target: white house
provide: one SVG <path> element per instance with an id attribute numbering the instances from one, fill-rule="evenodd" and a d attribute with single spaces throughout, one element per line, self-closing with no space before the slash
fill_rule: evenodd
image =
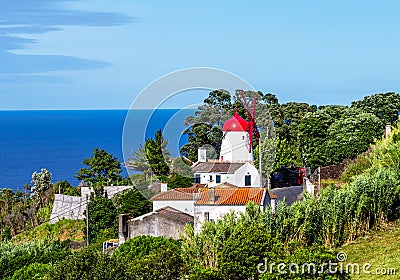
<path id="1" fill-rule="evenodd" d="M 195 183 L 206 184 L 210 186 L 217 185 L 223 183 L 229 183 L 241 187 L 260 187 L 260 176 L 257 169 L 255 167 L 251 162 L 231 162 L 211 161 L 206 162 L 197 162 L 192 166 L 192 170 L 194 174 L 194 179 Z"/>
<path id="2" fill-rule="evenodd" d="M 205 186 L 200 184 L 195 184 L 191 187 L 187 188 L 178 188 L 170 190 L 162 189 L 162 191 L 155 195 L 150 199 L 153 203 L 153 211 L 156 211 L 165 207 L 171 207 L 182 212 L 194 216 L 194 204 L 198 197 L 199 190 Z"/>
<path id="3" fill-rule="evenodd" d="M 251 201 L 263 209 L 268 205 L 275 205 L 276 195 L 268 192 L 265 188 L 251 188 L 233 187 L 230 185 L 223 184 L 214 188 L 204 188 L 199 195 L 199 199 L 195 202 L 194 213 L 194 228 L 197 232 L 201 230 L 202 224 L 206 221 L 211 221 L 216 220 L 233 211 L 236 213 L 245 212 L 246 206 Z"/>
<path id="4" fill-rule="evenodd" d="M 151 197 L 154 213 L 135 218 L 132 222 L 132 234 L 142 233 L 157 235 L 168 234 L 162 231 L 167 225 L 170 231 L 175 228 L 174 219 L 179 228 L 183 227 L 182 221 L 187 219 L 186 215 L 193 217 L 194 229 L 198 232 L 204 222 L 215 220 L 232 211 L 237 213 L 244 212 L 248 203 L 252 201 L 264 209 L 268 205 L 274 206 L 277 196 L 269 192 L 261 186 L 259 173 L 253 163 L 252 145 L 250 145 L 250 123 L 243 119 L 235 112 L 234 116 L 223 125 L 223 135 L 219 160 L 207 160 L 207 148 L 199 148 L 198 153 L 198 161 L 192 165 L 195 184 L 189 188 L 180 188 L 168 190 L 166 184 L 161 184 L 161 192 Z M 168 220 L 161 223 L 155 217 L 160 217 L 169 208 Z M 120 223 L 120 231 L 125 232 L 125 236 L 130 236 L 122 217 Z M 146 225 L 150 227 L 149 231 L 138 228 Z"/>

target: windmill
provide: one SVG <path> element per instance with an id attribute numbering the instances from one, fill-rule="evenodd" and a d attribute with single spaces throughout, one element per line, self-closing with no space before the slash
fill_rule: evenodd
<path id="1" fill-rule="evenodd" d="M 260 187 L 263 187 L 262 180 L 261 156 L 261 139 L 260 134 L 255 121 L 256 107 L 256 97 L 255 95 L 253 101 L 252 105 L 252 109 L 250 111 L 250 107 L 246 100 L 246 98 L 243 90 L 239 90 L 240 93 L 248 115 L 249 117 L 248 127 L 249 139 L 250 143 L 249 144 L 249 152 L 251 152 L 253 147 L 253 134 L 258 141 L 259 147 L 259 165 L 260 183 Z"/>

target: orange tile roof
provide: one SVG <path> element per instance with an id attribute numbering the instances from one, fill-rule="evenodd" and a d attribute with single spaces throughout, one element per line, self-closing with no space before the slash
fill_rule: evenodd
<path id="1" fill-rule="evenodd" d="M 150 200 L 154 201 L 167 200 L 194 200 L 194 196 L 193 193 L 188 193 L 182 192 L 178 190 L 174 189 L 164 192 L 161 192 L 153 196 Z"/>
<path id="2" fill-rule="evenodd" d="M 199 199 L 194 203 L 197 205 L 210 205 L 208 204 L 217 205 L 245 205 L 249 202 L 252 201 L 257 204 L 261 204 L 265 189 L 261 188 L 215 188 L 215 203 L 210 202 L 209 198 L 209 194 L 210 190 L 206 189 L 201 192 Z"/>
<path id="3" fill-rule="evenodd" d="M 205 184 L 194 184 L 190 187 L 186 188 L 176 188 L 175 190 L 186 193 L 198 193 L 199 189 L 204 188 L 205 186 Z"/>
<path id="4" fill-rule="evenodd" d="M 164 192 L 160 192 L 153 196 L 150 200 L 154 201 L 155 200 L 194 200 L 194 194 L 198 194 L 199 190 L 204 188 L 205 184 L 194 184 L 190 187 L 186 188 L 180 188 L 172 189 L 168 191 Z"/>

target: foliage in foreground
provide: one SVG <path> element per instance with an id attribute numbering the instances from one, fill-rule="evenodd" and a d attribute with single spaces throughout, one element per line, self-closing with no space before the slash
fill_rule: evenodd
<path id="1" fill-rule="evenodd" d="M 68 241 L 65 242 L 56 241 L 49 243 L 45 243 L 35 242 L 23 244 L 17 246 L 10 242 L 6 243 L 0 243 L 0 280 L 8 277 L 12 277 L 15 272 L 21 269 L 23 269 L 32 264 L 31 271 L 35 270 L 34 263 L 47 264 L 61 260 L 70 254 L 69 243 Z M 22 274 L 21 270 L 18 274 Z"/>
<path id="2" fill-rule="evenodd" d="M 183 254 L 185 271 L 190 279 L 281 279 L 283 275 L 278 271 L 276 265 L 280 263 L 288 264 L 295 263 L 300 265 L 304 263 L 313 263 L 320 267 L 324 263 L 335 262 L 335 252 L 322 246 L 307 246 L 299 242 L 289 242 L 285 244 L 278 238 L 269 232 L 263 214 L 255 204 L 249 204 L 245 213 L 239 215 L 232 213 L 215 222 L 209 222 L 205 223 L 200 233 L 196 234 L 190 225 L 186 229 L 188 237 L 184 239 Z M 311 273 L 284 275 L 288 279 L 304 279 L 317 278 L 321 279 L 344 278 L 344 275 L 330 275 L 328 270 L 324 269 L 321 273 Z"/>

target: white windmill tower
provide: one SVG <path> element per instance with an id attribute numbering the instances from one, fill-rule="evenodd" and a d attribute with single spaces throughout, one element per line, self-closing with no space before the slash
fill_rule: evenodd
<path id="1" fill-rule="evenodd" d="M 259 140 L 259 133 L 254 121 L 255 114 L 256 102 L 256 98 L 254 98 L 253 107 L 251 113 L 245 98 L 243 91 L 241 91 L 242 97 L 249 116 L 250 121 L 249 122 L 245 120 L 239 116 L 236 109 L 233 117 L 226 121 L 223 126 L 223 134 L 220 153 L 220 161 L 227 162 L 240 162 L 253 161 L 253 133 Z"/>

